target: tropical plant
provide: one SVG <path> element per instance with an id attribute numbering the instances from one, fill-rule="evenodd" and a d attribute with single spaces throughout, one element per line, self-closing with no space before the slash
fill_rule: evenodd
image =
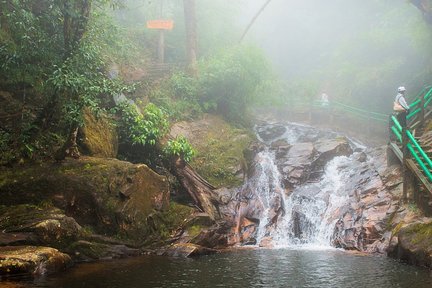
<path id="1" fill-rule="evenodd" d="M 169 157 L 176 156 L 181 158 L 187 162 L 190 162 L 195 154 L 196 153 L 192 146 L 185 137 L 181 136 L 180 136 L 176 138 L 168 141 L 165 147 L 164 146 L 164 151 L 168 158 Z"/>

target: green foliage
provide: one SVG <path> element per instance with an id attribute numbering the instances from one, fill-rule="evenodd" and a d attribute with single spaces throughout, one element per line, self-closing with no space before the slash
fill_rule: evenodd
<path id="1" fill-rule="evenodd" d="M 260 97 L 265 97 L 267 91 L 262 87 L 268 84 L 272 76 L 269 65 L 261 51 L 257 48 L 248 46 L 238 46 L 231 49 L 227 49 L 220 52 L 208 59 L 201 62 L 200 69 L 200 78 L 199 78 L 202 95 L 199 102 L 206 111 L 210 111 L 214 108 L 218 112 L 226 116 L 228 119 L 238 123 L 245 124 L 248 122 L 246 118 L 248 109 L 252 104 L 257 103 Z"/>
<path id="2" fill-rule="evenodd" d="M 180 136 L 173 140 L 169 140 L 166 145 L 164 149 L 165 154 L 169 157 L 173 156 L 177 156 L 183 158 L 186 162 L 190 162 L 195 154 L 195 151 L 192 146 L 186 138 L 182 136 Z"/>
<path id="3" fill-rule="evenodd" d="M 2 165 L 6 164 L 10 162 L 14 159 L 14 154 L 11 148 L 11 135 L 8 133 L 4 131 L 0 130 L 0 165 Z"/>
<path id="4" fill-rule="evenodd" d="M 32 12 L 32 1 L 26 0 L 22 1 L 12 0 L 11 3 L 15 9 L 5 11 L 4 17 L 8 24 L 8 31 L 3 31 L 0 35 L 0 74 L 1 82 L 9 84 L 28 83 L 40 87 L 44 84 L 42 82 L 45 77 L 52 69 L 53 64 L 61 60 L 62 53 L 57 52 L 62 50 L 59 44 L 62 40 L 61 33 L 62 26 L 59 20 L 60 16 L 60 11 L 53 9 L 48 9 L 43 13 L 38 14 Z M 54 1 L 44 1 L 48 4 Z"/>
<path id="5" fill-rule="evenodd" d="M 180 71 L 173 74 L 170 79 L 169 82 L 170 87 L 174 94 L 175 98 L 181 100 L 194 101 L 198 101 L 198 89 L 199 91 L 198 81 L 194 78 L 181 71 Z"/>
<path id="6" fill-rule="evenodd" d="M 102 14 L 95 14 L 90 23 L 88 31 L 81 41 L 76 51 L 68 58 L 59 65 L 56 66 L 48 81 L 51 85 L 54 91 L 60 92 L 66 99 L 63 100 L 64 105 L 63 107 L 66 123 L 78 122 L 78 124 L 82 124 L 82 108 L 87 107 L 93 110 L 98 110 L 104 102 L 110 101 L 108 96 L 116 95 L 125 91 L 130 91 L 134 87 L 125 85 L 117 79 L 110 79 L 104 74 L 104 69 L 109 61 L 110 53 L 107 53 L 115 41 L 114 35 L 116 30 L 115 27 L 106 21 L 106 17 Z"/>
<path id="7" fill-rule="evenodd" d="M 220 113 L 230 120 L 238 124 L 243 125 L 248 123 L 248 109 L 255 104 L 261 104 L 279 100 L 275 95 L 279 96 L 278 88 L 279 84 L 272 73 L 269 65 L 261 51 L 257 48 L 249 46 L 236 46 L 236 47 L 223 50 L 207 58 L 200 61 L 199 66 L 200 73 L 198 79 L 181 72 L 175 72 L 170 79 L 150 92 L 150 100 L 167 109 L 172 119 L 179 120 L 195 118 L 205 112 L 215 112 Z"/>
<path id="8" fill-rule="evenodd" d="M 121 141 L 126 142 L 130 141 L 132 145 L 139 144 L 144 146 L 147 145 L 155 145 L 157 141 L 167 133 L 168 129 L 168 122 L 165 113 L 155 105 L 151 103 L 147 105 L 141 114 L 137 109 L 137 107 L 126 102 L 123 102 L 118 105 L 121 115 L 121 119 L 119 124 Z"/>

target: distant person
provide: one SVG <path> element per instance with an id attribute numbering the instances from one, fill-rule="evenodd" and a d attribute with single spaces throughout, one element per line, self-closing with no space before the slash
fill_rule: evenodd
<path id="1" fill-rule="evenodd" d="M 396 117 L 402 127 L 406 127 L 406 118 L 409 111 L 409 106 L 406 101 L 405 97 L 406 89 L 403 85 L 398 88 L 398 93 L 395 98 L 394 105 L 393 109 L 396 114 Z"/>
<path id="2" fill-rule="evenodd" d="M 321 100 L 320 98 L 321 104 L 321 106 L 324 107 L 328 107 L 329 105 L 329 98 L 328 96 L 324 91 L 321 95 Z"/>

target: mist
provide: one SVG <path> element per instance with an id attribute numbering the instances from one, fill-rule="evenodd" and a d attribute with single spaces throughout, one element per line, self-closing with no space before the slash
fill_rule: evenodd
<path id="1" fill-rule="evenodd" d="M 335 0 L 324 1 L 316 0 L 295 1 L 273 0 L 260 15 L 246 36 L 245 41 L 257 43 L 265 52 L 285 86 L 284 97 L 288 99 L 293 97 L 311 99 L 324 90 L 334 99 L 342 100 L 346 98 L 358 106 L 388 112 L 397 87 L 401 85 L 407 86 L 409 95 L 414 96 L 422 84 L 428 84 L 431 66 L 429 57 L 430 37 L 430 27 L 426 27 L 420 13 L 414 6 L 403 0 L 389 1 L 357 1 Z M 249 0 L 247 12 L 242 15 L 241 20 L 244 26 L 266 1 L 262 0 Z"/>

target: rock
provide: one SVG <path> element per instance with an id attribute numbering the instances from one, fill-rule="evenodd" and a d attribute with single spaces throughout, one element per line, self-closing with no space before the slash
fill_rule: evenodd
<path id="1" fill-rule="evenodd" d="M 72 256 L 75 261 L 84 261 L 105 260 L 109 259 L 122 258 L 132 256 L 137 256 L 141 254 L 141 252 L 139 249 L 131 248 L 125 245 L 120 245 L 108 244 L 81 240 L 74 243 L 68 247 L 65 251 Z"/>
<path id="2" fill-rule="evenodd" d="M 197 235 L 188 242 L 194 244 L 209 248 L 213 248 L 226 247 L 227 243 L 227 238 L 226 234 L 217 227 L 213 227 L 215 228 L 205 229 L 201 230 L 198 235 Z"/>
<path id="3" fill-rule="evenodd" d="M 166 256 L 175 257 L 185 257 L 183 258 L 192 257 L 206 255 L 214 254 L 218 252 L 217 250 L 203 247 L 195 244 L 189 243 L 183 243 L 181 244 L 175 244 L 168 247 L 160 251 L 158 254 Z"/>
<path id="4" fill-rule="evenodd" d="M 28 203 L 38 205 L 44 202 L 50 202 L 55 206 L 63 210 L 68 217 L 72 217 L 82 226 L 91 226 L 98 234 L 120 235 L 141 241 L 149 232 L 147 221 L 148 216 L 157 211 L 166 210 L 169 206 L 169 184 L 165 177 L 159 175 L 143 164 L 137 165 L 114 159 L 106 159 L 87 157 L 83 157 L 78 160 L 68 159 L 61 163 L 45 163 L 39 166 L 32 166 L 25 169 L 20 166 L 20 171 L 0 176 L 0 192 L 2 196 L 2 203 L 6 205 L 15 205 L 21 203 Z"/>
<path id="5" fill-rule="evenodd" d="M 287 154 L 286 157 L 277 160 L 279 169 L 283 172 L 283 176 L 286 187 L 293 187 L 302 183 L 306 181 L 309 175 L 311 168 L 311 164 L 314 158 L 314 148 L 312 143 L 297 143 L 292 145 Z"/>
<path id="6" fill-rule="evenodd" d="M 118 146 L 118 136 L 115 127 L 107 116 L 103 114 L 96 116 L 94 114 L 90 109 L 86 108 L 83 113 L 84 123 L 83 127 L 80 128 L 78 140 L 80 148 L 85 153 L 83 154 L 96 157 L 117 158 Z"/>
<path id="7" fill-rule="evenodd" d="M 4 247 L 0 247 L 0 275 L 11 274 L 28 274 L 37 275 L 50 274 L 64 270 L 72 265 L 72 260 L 68 255 L 60 252 L 54 248 L 31 246 L 8 246 Z"/>
<path id="8" fill-rule="evenodd" d="M 313 166 L 313 170 L 320 170 L 324 168 L 324 167 L 329 161 L 338 156 L 348 156 L 352 154 L 352 150 L 347 139 L 345 138 L 336 138 L 334 139 L 326 139 L 318 141 L 314 143 L 314 148 L 318 157 L 314 161 Z"/>
<path id="9" fill-rule="evenodd" d="M 0 245 L 12 245 L 25 244 L 50 246 L 61 249 L 78 239 L 82 233 L 82 228 L 73 218 L 65 216 L 63 211 L 57 208 L 51 207 L 39 207 L 32 205 L 18 205 L 7 207 L 4 206 L 0 207 L 0 228 L 3 241 L 0 240 Z"/>
<path id="10" fill-rule="evenodd" d="M 210 183 L 217 188 L 222 187 L 237 187 L 242 185 L 247 171 L 248 161 L 247 157 L 249 144 L 253 141 L 247 130 L 237 129 L 232 126 L 221 117 L 211 114 L 203 114 L 201 118 L 193 121 L 184 121 L 176 123 L 171 126 L 170 135 L 173 139 L 178 136 L 184 136 L 192 145 L 197 152 L 195 157 L 190 163 L 193 168 Z"/>
<path id="11" fill-rule="evenodd" d="M 264 127 L 259 128 L 258 131 L 257 130 L 259 136 L 265 141 L 267 141 L 275 139 L 283 135 L 286 131 L 287 130 L 285 126 L 277 124 L 273 125 L 269 125 Z"/>
<path id="12" fill-rule="evenodd" d="M 418 223 L 412 224 L 406 227 L 401 229 L 397 235 L 398 241 L 395 246 L 393 251 L 389 251 L 389 255 L 407 262 L 411 264 L 432 268 L 432 222 L 429 221 L 428 223 Z"/>

